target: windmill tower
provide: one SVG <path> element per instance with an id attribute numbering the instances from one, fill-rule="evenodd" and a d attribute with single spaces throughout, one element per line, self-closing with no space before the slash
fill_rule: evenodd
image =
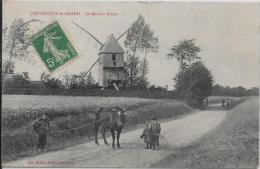
<path id="1" fill-rule="evenodd" d="M 122 85 L 123 78 L 124 58 L 124 51 L 118 42 L 118 41 L 128 30 L 123 33 L 120 37 L 116 39 L 112 33 L 107 39 L 104 44 L 102 43 L 90 33 L 85 29 L 80 26 L 76 23 L 72 21 L 73 25 L 74 24 L 85 32 L 87 33 L 93 38 L 101 45 L 100 50 L 98 53 L 98 58 L 97 60 L 90 68 L 85 74 L 85 76 L 89 73 L 92 68 L 99 62 L 98 75 L 99 73 L 98 77 L 99 85 L 100 86 L 104 88 L 111 87 L 113 86 L 117 91 Z"/>
<path id="2" fill-rule="evenodd" d="M 99 85 L 104 87 L 108 87 L 112 86 L 116 84 L 119 87 L 123 86 L 122 85 L 123 74 L 124 62 L 124 52 L 122 48 L 119 44 L 118 42 L 113 35 L 109 35 L 104 45 L 100 48 L 99 57 Z"/>

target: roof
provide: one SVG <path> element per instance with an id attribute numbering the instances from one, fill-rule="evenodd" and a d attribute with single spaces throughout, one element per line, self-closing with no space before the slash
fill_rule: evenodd
<path id="1" fill-rule="evenodd" d="M 113 35 L 112 33 L 110 36 L 109 35 L 105 43 L 101 46 L 99 54 L 100 53 L 124 53 L 124 52 L 122 48 L 118 42 Z"/>

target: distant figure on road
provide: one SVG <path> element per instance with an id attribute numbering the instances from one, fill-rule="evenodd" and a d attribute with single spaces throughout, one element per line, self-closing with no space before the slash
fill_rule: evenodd
<path id="1" fill-rule="evenodd" d="M 230 100 L 228 99 L 226 99 L 226 109 L 228 109 L 230 105 Z"/>
<path id="2" fill-rule="evenodd" d="M 205 106 L 208 107 L 208 102 L 209 104 L 208 98 L 207 98 L 203 100 Z"/>
<path id="3" fill-rule="evenodd" d="M 161 127 L 159 122 L 158 122 L 156 117 L 152 117 L 154 118 L 151 118 L 151 136 L 152 148 L 154 151 L 157 147 L 157 150 L 159 150 L 159 136 L 161 131 Z"/>
<path id="4" fill-rule="evenodd" d="M 47 142 L 47 133 L 48 133 L 50 129 L 50 125 L 47 115 L 41 115 L 43 116 L 33 122 L 33 126 L 34 130 L 38 136 L 37 150 L 38 149 L 40 151 L 45 151 L 45 147 Z"/>
<path id="5" fill-rule="evenodd" d="M 222 107 L 225 107 L 225 99 L 222 99 Z"/>
<path id="6" fill-rule="evenodd" d="M 145 123 L 145 127 L 141 136 L 139 137 L 142 139 L 144 139 L 144 143 L 146 143 L 146 149 L 148 149 L 152 148 L 151 141 L 151 126 L 149 121 Z"/>

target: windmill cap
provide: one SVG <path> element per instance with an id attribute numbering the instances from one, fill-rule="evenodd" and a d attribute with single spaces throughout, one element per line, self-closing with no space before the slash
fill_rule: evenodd
<path id="1" fill-rule="evenodd" d="M 124 51 L 116 39 L 112 33 L 110 36 L 109 35 L 106 41 L 102 46 L 99 53 L 124 53 Z"/>

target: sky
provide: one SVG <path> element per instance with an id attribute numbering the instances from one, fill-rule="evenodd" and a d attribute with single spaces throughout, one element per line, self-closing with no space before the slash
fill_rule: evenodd
<path id="1" fill-rule="evenodd" d="M 21 2 L 3 1 L 3 26 L 10 26 L 14 19 L 19 18 L 23 18 L 27 20 L 35 18 L 44 21 L 43 23 L 36 23 L 32 24 L 32 29 L 35 34 L 47 25 L 56 20 L 60 23 L 79 55 L 78 57 L 54 73 L 53 76 L 58 77 L 65 72 L 72 73 L 76 73 L 87 71 L 96 60 L 100 45 L 92 38 L 70 22 L 73 21 L 85 28 L 95 36 L 99 41 L 104 42 L 110 34 L 114 34 L 115 37 L 119 37 L 124 31 L 128 29 L 137 18 L 139 14 L 143 15 L 146 21 L 159 39 L 159 51 L 156 53 L 148 53 L 147 58 L 149 65 L 148 79 L 150 83 L 159 86 L 167 86 L 170 90 L 174 88 L 173 78 L 178 71 L 179 67 L 178 62 L 174 59 L 168 60 L 167 56 L 172 46 L 177 45 L 180 40 L 185 39 L 195 39 L 195 43 L 202 49 L 199 55 L 204 63 L 212 73 L 214 77 L 214 83 L 230 87 L 241 86 L 248 88 L 255 86 L 259 86 L 259 79 L 260 75 L 259 70 L 260 59 L 259 55 L 260 43 L 260 38 L 259 34 L 260 30 L 260 4 L 252 3 L 207 3 L 161 2 L 75 2 L 61 2 L 57 1 L 53 2 Z M 33 62 L 27 61 L 16 60 L 15 73 L 27 71 L 32 80 L 39 80 L 42 72 L 47 71 L 46 67 L 37 55 L 32 55 Z M 80 15 L 68 16 L 70 15 L 34 15 L 36 12 L 80 12 Z M 111 12 L 117 14 L 113 16 L 106 15 L 102 16 L 85 15 L 93 12 L 97 13 L 99 12 L 104 13 Z M 97 81 L 98 67 L 96 65 L 92 71 Z M 123 42 L 126 37 L 122 37 L 119 42 L 124 49 Z M 7 59 L 9 54 L 3 53 L 3 60 Z M 142 60 L 145 54 L 139 52 L 138 55 Z"/>

